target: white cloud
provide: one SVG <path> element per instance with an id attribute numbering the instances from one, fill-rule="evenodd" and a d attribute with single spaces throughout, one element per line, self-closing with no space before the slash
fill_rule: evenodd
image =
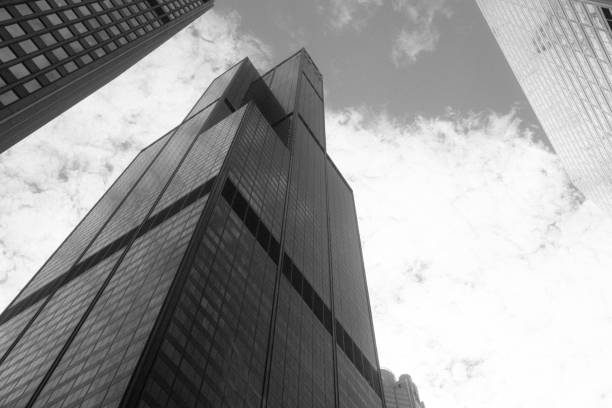
<path id="1" fill-rule="evenodd" d="M 434 23 L 436 16 L 441 15 L 450 17 L 452 13 L 447 0 L 393 0 L 393 5 L 395 10 L 404 14 L 408 21 L 396 37 L 393 44 L 391 54 L 394 64 L 398 67 L 415 62 L 421 53 L 434 51 L 440 37 L 440 33 Z"/>
<path id="2" fill-rule="evenodd" d="M 454 116 L 404 123 L 383 115 L 356 109 L 327 113 L 328 151 L 354 188 L 364 250 L 381 364 L 392 369 L 398 375 L 406 371 L 413 377 L 427 406 L 442 408 L 474 408 L 609 407 L 612 402 L 612 384 L 607 373 L 612 362 L 612 303 L 607 292 L 612 283 L 612 221 L 572 189 L 556 156 L 532 140 L 529 131 L 522 129 L 514 114 Z"/>
<path id="3" fill-rule="evenodd" d="M 270 50 L 257 39 L 240 31 L 240 16 L 236 13 L 221 14 L 210 11 L 111 83 L 0 156 L 0 275 L 0 310 L 4 308 L 33 274 L 52 253 L 141 148 L 153 141 L 178 124 L 212 79 L 225 71 L 228 67 L 246 56 L 250 56 L 256 66 L 264 68 L 270 63 Z"/>
<path id="4" fill-rule="evenodd" d="M 322 14 L 326 14 L 331 25 L 336 29 L 342 29 L 348 27 L 355 29 L 361 29 L 365 23 L 372 15 L 376 9 L 382 5 L 382 0 L 324 0 L 324 3 L 319 3 L 319 10 Z"/>

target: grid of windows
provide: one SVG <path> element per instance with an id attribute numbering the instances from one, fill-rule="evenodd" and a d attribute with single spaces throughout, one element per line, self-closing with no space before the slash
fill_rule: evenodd
<path id="1" fill-rule="evenodd" d="M 172 133 L 171 132 L 158 140 L 149 148 L 137 156 L 123 173 L 109 189 L 58 249 L 44 265 L 13 302 L 12 305 L 23 300 L 64 273 L 77 262 L 83 252 L 116 209 L 123 201 L 148 167 L 153 161 Z"/>
<path id="2" fill-rule="evenodd" d="M 320 73 L 304 51 L 299 51 L 259 82 L 253 65 L 246 59 L 217 79 L 179 127 L 143 151 L 100 202 L 39 273 L 16 304 L 0 318 L 0 333 L 12 329 L 20 334 L 0 342 L 0 348 L 11 349 L 5 361 L 0 360 L 0 394 L 0 405 L 68 408 L 80 406 L 205 407 L 260 406 L 264 398 L 266 406 L 333 407 L 339 399 L 341 406 L 382 406 L 381 393 L 362 264 L 351 193 L 325 154 L 323 127 L 317 137 L 308 123 L 323 125 Z M 355 310 L 346 312 L 351 301 Z M 52 324 L 61 330 L 48 330 Z"/>
<path id="3" fill-rule="evenodd" d="M 301 61 L 301 53 L 299 53 L 285 61 L 264 77 L 272 92 L 280 104 L 286 112 L 293 112 L 296 101 L 296 97 Z"/>
<path id="4" fill-rule="evenodd" d="M 291 281 L 282 278 L 280 284 L 272 363 L 270 375 L 270 391 L 268 399 L 270 407 L 306 407 L 313 408 L 334 407 L 334 392 L 333 341 L 331 335 L 326 329 L 306 303 L 291 285 Z"/>
<path id="5" fill-rule="evenodd" d="M 28 95 L 142 37 L 172 20 L 205 4 L 205 0 L 171 0 L 167 1 L 149 0 L 144 1 L 110 0 L 81 1 L 71 0 L 38 0 L 17 2 L 0 7 L 0 75 L 3 84 L 0 88 L 0 108 L 11 104 Z"/>
<path id="6" fill-rule="evenodd" d="M 377 371 L 338 320 L 334 320 L 331 310 L 325 303 L 297 266 L 293 262 L 287 253 L 282 254 L 282 275 L 290 285 L 280 283 L 285 287 L 293 287 L 294 295 L 286 295 L 290 300 L 300 299 L 306 307 L 302 310 L 309 310 L 312 321 L 318 320 L 320 324 L 311 329 L 324 328 L 331 337 L 335 325 L 336 335 L 336 342 L 340 348 L 344 352 L 361 375 L 378 395 L 382 396 Z M 280 246 L 278 242 L 231 180 L 227 179 L 224 185 L 222 193 L 223 198 L 231 205 L 233 211 L 245 224 L 247 228 L 265 251 L 273 262 L 278 265 L 280 258 L 279 250 Z M 292 350 L 301 348 L 299 343 L 289 344 L 281 334 L 281 345 L 275 345 L 274 352 L 277 357 L 279 353 L 284 353 L 283 347 L 288 347 Z M 288 327 L 281 322 L 274 328 L 284 334 Z M 315 341 L 316 348 L 320 346 L 324 348 L 324 344 Z M 300 362 L 297 363 L 296 370 L 301 370 Z M 284 307 L 281 303 L 278 309 L 283 311 Z M 307 340 L 307 335 L 304 330 L 303 337 Z M 278 374 L 279 367 L 277 365 L 276 370 Z M 275 385 L 281 387 L 280 383 Z"/>
<path id="7" fill-rule="evenodd" d="M 612 17 L 609 9 L 601 7 L 597 2 L 569 0 L 477 0 L 479 6 L 546 133 L 556 150 L 575 185 L 587 196 L 608 212 L 612 211 L 612 107 L 612 39 L 608 17 Z"/>
<path id="8" fill-rule="evenodd" d="M 118 257 L 116 254 L 97 265 L 86 275 L 82 275 L 80 279 L 76 279 L 63 287 L 54 294 L 25 334 L 3 363 L 0 373 L 0 406 L 18 408 L 26 405 L 32 394 L 51 365 L 88 306 L 94 296 L 111 270 Z"/>
<path id="9" fill-rule="evenodd" d="M 338 381 L 338 390 L 340 402 L 340 408 L 383 408 L 383 402 L 379 396 L 360 374 L 354 365 L 350 361 L 346 354 L 338 352 L 337 357 Z"/>
<path id="10" fill-rule="evenodd" d="M 204 94 L 200 98 L 188 114 L 186 119 L 190 118 L 198 112 L 207 107 L 215 101 L 225 95 L 228 87 L 245 62 L 244 60 L 233 66 L 214 80 L 211 83 Z"/>
<path id="11" fill-rule="evenodd" d="M 43 298 L 19 314 L 14 316 L 9 320 L 0 326 L 0 361 L 4 360 L 4 356 L 18 336 L 26 327 L 45 299 Z"/>
<path id="12" fill-rule="evenodd" d="M 322 76 L 318 69 L 308 54 L 304 54 L 302 68 L 308 80 L 312 85 L 315 91 L 321 100 L 325 99 L 324 98 L 323 91 L 323 81 Z"/>
<path id="13" fill-rule="evenodd" d="M 329 158 L 327 164 L 328 190 L 329 204 L 332 271 L 334 278 L 334 303 L 336 317 L 344 327 L 345 330 L 369 361 L 376 361 L 376 354 L 370 316 L 364 270 L 361 260 L 361 252 L 352 192 Z"/>
<path id="14" fill-rule="evenodd" d="M 116 406 L 123 394 L 130 376 L 139 357 L 192 234 L 193 230 L 206 201 L 204 196 L 134 242 L 103 293 L 39 396 L 34 407 L 60 406 L 64 407 L 81 406 Z"/>
<path id="15" fill-rule="evenodd" d="M 235 181 L 236 186 L 266 225 L 276 239 L 280 240 L 284 204 L 288 178 L 289 162 L 289 151 L 257 108 L 253 105 L 249 105 L 250 113 L 246 119 L 240 135 L 236 140 L 234 148 L 228 160 L 230 178 Z"/>
<path id="16" fill-rule="evenodd" d="M 164 192 L 153 214 L 173 203 L 187 191 L 191 191 L 214 176 L 219 172 L 230 145 L 242 121 L 245 109 L 241 110 L 229 116 L 204 133 L 200 134 L 193 146 L 180 166 L 177 172 Z"/>
<path id="17" fill-rule="evenodd" d="M 276 266 L 243 223 L 224 200 L 219 200 L 208 223 L 207 232 L 199 246 L 197 255 L 189 272 L 188 279 L 165 336 L 143 394 L 142 407 L 194 406 L 198 401 L 199 406 L 234 407 L 256 407 L 260 404 L 269 323 Z"/>

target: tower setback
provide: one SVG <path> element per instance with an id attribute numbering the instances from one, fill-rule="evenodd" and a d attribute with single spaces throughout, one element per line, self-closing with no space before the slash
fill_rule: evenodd
<path id="1" fill-rule="evenodd" d="M 181 124 L 142 151 L 0 316 L 0 407 L 384 407 L 384 401 L 352 190 L 326 153 L 322 76 L 305 50 L 301 50 L 262 76 L 246 58 L 215 79 Z"/>

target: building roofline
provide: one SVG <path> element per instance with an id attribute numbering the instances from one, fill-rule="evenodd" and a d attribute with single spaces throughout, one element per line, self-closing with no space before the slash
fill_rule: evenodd
<path id="1" fill-rule="evenodd" d="M 319 75 L 323 76 L 318 67 L 308 52 L 304 47 L 303 47 L 298 50 L 271 68 L 262 74 L 261 73 L 261 77 L 263 77 L 276 69 L 291 59 L 295 57 L 299 54 L 301 54 L 308 58 L 316 70 Z"/>

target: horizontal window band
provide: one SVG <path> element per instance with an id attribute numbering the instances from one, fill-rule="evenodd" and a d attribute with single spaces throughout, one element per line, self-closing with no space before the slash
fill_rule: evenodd
<path id="1" fill-rule="evenodd" d="M 330 309 L 285 251 L 282 256 L 282 262 L 281 269 L 282 273 L 301 298 L 328 332 L 332 336 L 334 323 L 336 330 L 336 342 L 362 376 L 372 388 L 378 396 L 382 398 L 382 391 L 378 379 L 378 372 L 365 356 L 337 319 L 333 319 Z M 231 180 L 227 178 L 223 187 L 222 195 L 235 213 L 243 222 L 274 263 L 278 265 L 280 244 L 272 234 Z"/>
<path id="2" fill-rule="evenodd" d="M 245 224 L 248 229 L 275 264 L 278 265 L 280 253 L 280 245 L 278 241 L 272 234 L 246 200 L 231 180 L 226 179 L 222 192 L 222 196 L 227 202 L 236 214 Z"/>
<path id="3" fill-rule="evenodd" d="M 0 317 L 0 325 L 6 322 L 40 300 L 52 294 L 58 289 L 70 282 L 113 254 L 121 249 L 134 238 L 142 236 L 156 227 L 205 195 L 209 193 L 216 178 L 217 177 L 213 177 L 192 191 L 178 199 L 172 204 L 162 210 L 139 226 L 132 229 L 87 258 L 75 265 L 66 272 L 46 284 L 21 301 L 10 308 L 5 310 Z"/>

